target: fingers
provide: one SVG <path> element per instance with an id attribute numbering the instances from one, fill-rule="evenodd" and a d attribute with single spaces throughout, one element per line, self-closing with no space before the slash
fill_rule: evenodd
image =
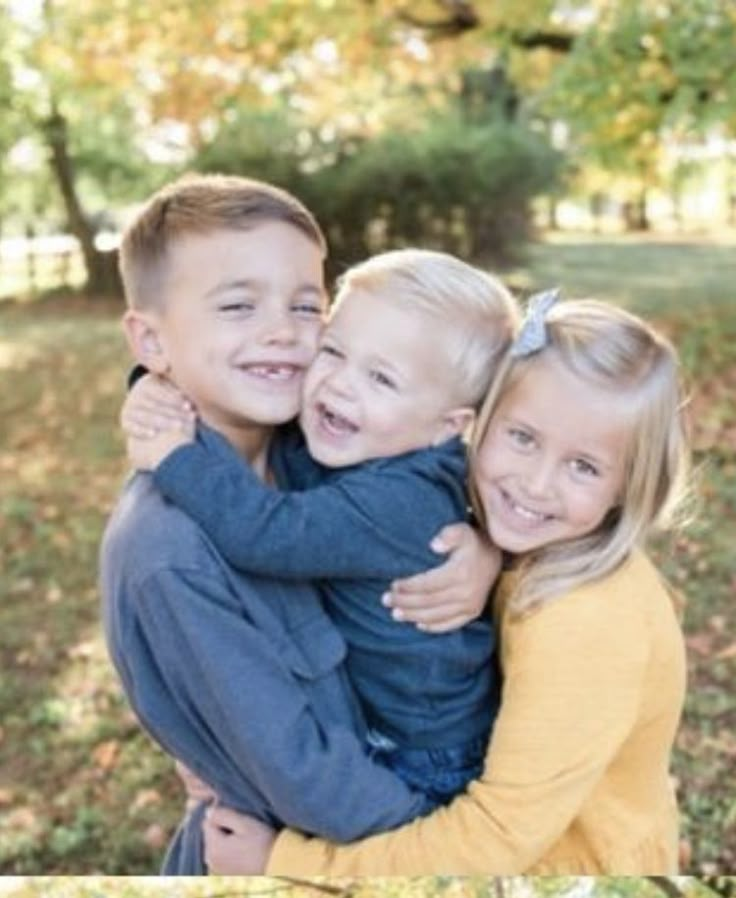
<path id="1" fill-rule="evenodd" d="M 169 381 L 149 374 L 136 383 L 127 396 L 121 409 L 120 422 L 122 428 L 128 436 L 140 439 L 149 439 L 161 431 L 172 430 L 187 433 L 194 430 L 195 411 L 191 402 Z"/>
<path id="2" fill-rule="evenodd" d="M 447 564 L 440 567 L 410 577 L 395 581 L 391 585 L 389 595 L 395 600 L 401 599 L 403 604 L 405 600 L 408 605 L 412 605 L 413 597 L 424 596 L 443 591 L 457 584 L 458 576 L 451 569 L 447 571 Z"/>
<path id="3" fill-rule="evenodd" d="M 463 626 L 478 617 L 476 610 L 469 610 L 467 597 L 463 596 L 454 601 L 450 601 L 434 606 L 424 606 L 407 609 L 398 606 L 392 610 L 392 615 L 395 620 L 414 625 L 420 630 L 431 633 L 443 633 Z"/>
<path id="4" fill-rule="evenodd" d="M 136 383 L 131 391 L 131 395 L 135 395 L 146 401 L 164 408 L 169 408 L 173 410 L 192 408 L 192 403 L 178 387 L 166 378 L 151 374 L 147 374 Z"/>
<path id="5" fill-rule="evenodd" d="M 127 399 L 121 411 L 120 420 L 122 428 L 127 435 L 141 439 L 148 439 L 163 431 L 172 430 L 185 433 L 193 431 L 196 418 L 194 411 L 175 410 L 167 409 L 162 410 L 157 407 L 144 405 L 137 400 L 129 403 Z"/>
<path id="6" fill-rule="evenodd" d="M 444 618 L 434 623 L 417 625 L 418 628 L 425 632 L 436 634 L 445 633 L 462 627 L 476 619 L 464 612 L 456 615 Z"/>
<path id="7" fill-rule="evenodd" d="M 449 599 L 432 605 L 428 605 L 425 598 L 424 604 L 417 604 L 413 607 L 396 606 L 392 610 L 393 620 L 420 625 L 432 625 L 450 617 L 455 617 L 460 614 L 467 615 L 468 611 L 466 597 L 459 597 L 455 599 Z"/>
<path id="8" fill-rule="evenodd" d="M 464 544 L 468 537 L 473 532 L 471 527 L 467 523 L 460 522 L 455 524 L 447 525 L 435 535 L 430 545 L 435 552 L 445 553 L 453 551 Z"/>

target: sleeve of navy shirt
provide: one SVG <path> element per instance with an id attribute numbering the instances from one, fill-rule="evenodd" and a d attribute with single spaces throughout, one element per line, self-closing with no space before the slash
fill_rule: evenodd
<path id="1" fill-rule="evenodd" d="M 348 469 L 321 470 L 321 485 L 315 485 L 315 462 L 303 482 L 313 484 L 302 491 L 284 491 L 265 485 L 234 451 L 212 453 L 202 438 L 172 452 L 154 472 L 154 481 L 164 495 L 199 523 L 225 558 L 235 567 L 255 573 L 295 578 L 399 578 L 423 571 L 445 560 L 429 548 L 430 541 L 444 525 L 466 520 L 466 457 L 463 443 L 457 438 L 438 446 L 386 459 L 372 460 Z"/>
<path id="2" fill-rule="evenodd" d="M 345 642 L 319 606 L 304 601 L 295 604 L 301 616 L 276 618 L 274 603 L 293 610 L 294 606 L 281 592 L 299 587 L 224 574 L 203 539 L 177 524 L 173 510 L 155 531 L 121 533 L 116 526 L 105 539 L 101 565 L 106 635 L 111 654 L 135 713 L 158 742 L 214 787 L 224 804 L 277 824 L 285 824 L 343 842 L 398 825 L 424 811 L 423 798 L 366 755 L 359 720 L 346 705 L 347 684 L 342 666 Z M 159 562 L 166 539 L 187 560 L 174 567 Z M 142 572 L 136 560 L 145 557 L 155 559 Z"/>

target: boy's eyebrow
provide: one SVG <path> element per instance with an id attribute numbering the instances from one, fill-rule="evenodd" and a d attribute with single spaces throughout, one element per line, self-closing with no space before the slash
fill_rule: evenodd
<path id="1" fill-rule="evenodd" d="M 252 279 L 238 279 L 230 281 L 220 282 L 212 286 L 205 294 L 205 299 L 231 290 L 242 290 L 257 289 L 259 286 L 259 282 Z M 317 284 L 311 283 L 305 283 L 298 286 L 294 293 L 304 294 L 305 293 L 312 293 L 320 297 L 324 297 L 325 293 L 324 288 Z"/>
<path id="2" fill-rule="evenodd" d="M 229 290 L 238 289 L 253 289 L 256 285 L 256 281 L 245 279 L 238 279 L 231 281 L 219 282 L 205 292 L 205 298 L 207 298 Z"/>

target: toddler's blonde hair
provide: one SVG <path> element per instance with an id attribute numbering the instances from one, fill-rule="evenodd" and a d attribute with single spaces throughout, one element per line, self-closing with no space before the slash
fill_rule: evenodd
<path id="1" fill-rule="evenodd" d="M 388 296 L 399 306 L 415 311 L 424 324 L 436 327 L 441 333 L 446 349 L 447 376 L 455 381 L 454 396 L 459 403 L 476 407 L 481 403 L 518 323 L 519 313 L 515 300 L 505 286 L 496 277 L 449 254 L 436 251 L 408 248 L 378 254 L 351 268 L 340 277 L 333 309 L 337 308 L 350 292 L 356 290 Z"/>

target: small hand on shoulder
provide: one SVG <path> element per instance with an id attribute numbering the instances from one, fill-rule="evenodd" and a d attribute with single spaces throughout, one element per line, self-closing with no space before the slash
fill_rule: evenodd
<path id="1" fill-rule="evenodd" d="M 483 614 L 490 591 L 501 570 L 501 551 L 489 541 L 485 534 L 464 523 L 445 526 L 433 539 L 431 547 L 435 552 L 449 556 L 440 567 L 392 583 L 391 590 L 383 596 L 383 604 L 393 609 L 393 618 L 412 623 L 425 632 L 442 633 L 464 626 Z"/>
<path id="2" fill-rule="evenodd" d="M 196 413 L 192 404 L 177 387 L 164 378 L 151 374 L 146 374 L 133 385 L 121 408 L 120 423 L 125 434 L 127 454 L 132 465 L 141 470 L 151 470 L 158 466 L 173 450 L 192 441 L 195 433 Z"/>
<path id="3" fill-rule="evenodd" d="M 277 836 L 276 830 L 264 823 L 250 816 L 241 814 L 224 807 L 213 806 L 206 812 L 203 828 L 205 848 L 205 859 L 209 874 L 232 875 L 258 875 L 265 872 L 272 848 Z"/>

